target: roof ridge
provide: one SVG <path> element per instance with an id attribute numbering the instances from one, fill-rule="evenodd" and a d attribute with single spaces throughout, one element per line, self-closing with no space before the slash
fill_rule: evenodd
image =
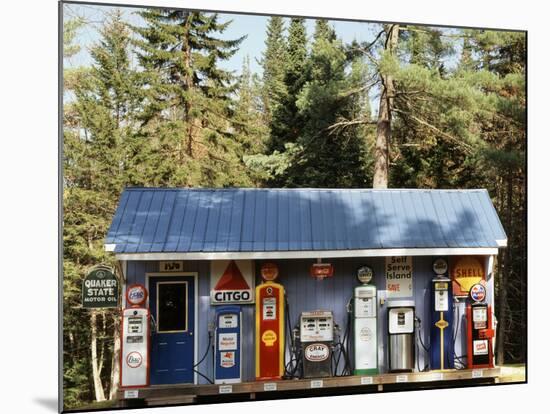
<path id="1" fill-rule="evenodd" d="M 215 188 L 209 187 L 125 187 L 124 191 L 239 191 L 308 191 L 359 191 L 382 192 L 450 192 L 487 191 L 487 189 L 483 188 L 432 189 L 426 188 L 388 188 L 384 189 L 370 188 L 313 188 L 309 187 L 299 188 L 270 188 L 248 187 Z"/>

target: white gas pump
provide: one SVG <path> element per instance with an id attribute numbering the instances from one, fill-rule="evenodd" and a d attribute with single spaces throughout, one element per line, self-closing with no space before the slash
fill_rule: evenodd
<path id="1" fill-rule="evenodd" d="M 149 310 L 145 308 L 128 308 L 123 310 L 122 319 L 121 363 L 120 380 L 121 387 L 125 388 L 149 386 L 149 378 Z"/>
<path id="2" fill-rule="evenodd" d="M 354 346 L 355 362 L 354 375 L 373 375 L 378 373 L 377 334 L 377 291 L 374 285 L 369 284 L 373 277 L 373 272 L 371 268 L 367 266 L 362 266 L 358 271 L 358 280 L 363 284 L 354 289 L 353 307 L 354 325 Z"/>
<path id="3" fill-rule="evenodd" d="M 415 326 L 414 328 L 415 314 L 414 301 L 394 301 L 388 302 L 388 337 L 389 359 L 389 372 L 412 372 L 414 369 L 415 353 L 414 338 Z"/>

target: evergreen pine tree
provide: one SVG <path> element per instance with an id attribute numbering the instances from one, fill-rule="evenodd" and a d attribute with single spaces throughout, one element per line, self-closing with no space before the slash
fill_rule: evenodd
<path id="1" fill-rule="evenodd" d="M 231 72 L 220 68 L 219 63 L 232 57 L 244 37 L 230 40 L 220 38 L 231 22 L 219 23 L 218 14 L 166 9 L 147 9 L 139 13 L 146 22 L 146 26 L 133 28 L 142 38 L 137 40 L 139 59 L 146 72 L 148 85 L 144 115 L 144 133 L 157 142 L 158 150 L 164 159 L 160 166 L 172 165 L 162 176 L 161 184 L 170 185 L 193 185 L 197 183 L 214 186 L 247 181 L 240 170 L 231 165 L 234 156 L 231 152 L 233 138 L 232 129 L 231 96 L 235 89 L 234 77 Z"/>
<path id="2" fill-rule="evenodd" d="M 250 60 L 248 56 L 243 61 L 242 69 L 239 78 L 237 90 L 237 100 L 233 118 L 234 118 L 236 137 L 240 145 L 237 151 L 239 158 L 263 151 L 266 137 L 268 134 L 267 127 L 263 120 L 262 85 L 257 75 L 252 73 L 250 67 Z"/>
<path id="3" fill-rule="evenodd" d="M 327 20 L 317 20 L 314 35 L 312 48 L 306 71 L 307 81 L 298 95 L 297 106 L 299 110 L 299 115 L 303 120 L 303 128 L 298 142 L 301 148 L 301 154 L 287 171 L 285 186 L 337 187 L 355 187 L 367 185 L 365 132 L 359 124 L 340 128 L 337 124 L 360 116 L 363 109 L 355 103 L 361 98 L 360 94 L 347 93 L 365 81 L 360 72 L 360 67 L 356 61 L 351 74 L 346 73 L 350 63 L 347 59 L 344 47 Z"/>
<path id="4" fill-rule="evenodd" d="M 288 53 L 284 33 L 284 21 L 282 17 L 278 16 L 273 16 L 269 18 L 266 32 L 265 49 L 260 64 L 262 65 L 263 73 L 262 77 L 263 83 L 263 98 L 265 117 L 265 121 L 269 124 L 272 118 L 272 113 L 276 111 L 286 93 L 286 86 L 284 80 L 285 75 L 284 64 L 287 60 Z"/>
<path id="5" fill-rule="evenodd" d="M 298 77 L 298 71 L 289 71 L 286 78 L 295 80 L 294 86 L 301 85 L 296 95 L 286 97 L 287 103 L 277 115 L 286 117 L 289 128 L 295 135 L 284 135 L 280 142 L 282 146 L 265 156 L 247 157 L 249 167 L 258 171 L 268 171 L 267 181 L 274 186 L 294 187 L 298 186 L 317 187 L 350 187 L 365 186 L 369 177 L 365 126 L 360 123 L 347 125 L 348 121 L 361 118 L 366 125 L 370 117 L 367 94 L 362 86 L 365 81 L 365 69 L 359 59 L 348 60 L 344 47 L 332 28 L 326 20 L 317 20 L 311 51 Z M 296 114 L 289 110 L 290 100 L 294 102 Z"/>
<path id="6" fill-rule="evenodd" d="M 292 18 L 289 26 L 288 33 L 286 61 L 284 64 L 285 72 L 284 76 L 285 92 L 281 99 L 280 105 L 274 110 L 271 125 L 271 139 L 268 146 L 270 152 L 275 150 L 280 151 L 285 151 L 285 143 L 292 143 L 296 142 L 302 131 L 303 125 L 303 120 L 299 113 L 296 103 L 299 94 L 307 80 L 306 76 L 307 60 L 308 56 L 307 49 L 307 38 L 304 18 Z"/>

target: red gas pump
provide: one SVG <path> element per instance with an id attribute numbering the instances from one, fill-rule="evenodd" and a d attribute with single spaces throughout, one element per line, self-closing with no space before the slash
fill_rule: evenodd
<path id="1" fill-rule="evenodd" d="M 486 368 L 494 368 L 493 355 L 493 343 L 494 331 L 492 327 L 492 313 L 491 306 L 485 302 L 486 294 L 486 288 L 481 284 L 474 284 L 470 290 L 469 295 L 471 302 L 467 304 L 466 312 L 467 322 L 467 360 L 469 369 Z"/>
<path id="2" fill-rule="evenodd" d="M 262 266 L 261 272 L 264 282 L 256 287 L 256 342 L 255 346 L 256 350 L 256 380 L 281 379 L 284 373 L 284 340 L 285 336 L 284 321 L 284 287 L 274 282 L 278 275 L 278 269 L 276 265 L 272 263 L 267 263 Z"/>

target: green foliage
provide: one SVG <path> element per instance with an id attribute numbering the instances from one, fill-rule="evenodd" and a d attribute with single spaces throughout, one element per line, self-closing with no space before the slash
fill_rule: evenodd
<path id="1" fill-rule="evenodd" d="M 140 36 L 135 42 L 146 82 L 145 103 L 141 118 L 143 122 L 141 132 L 150 141 L 157 155 L 152 157 L 157 172 L 155 185 L 189 186 L 198 184 L 209 186 L 248 185 L 251 179 L 239 168 L 235 168 L 235 164 L 243 164 L 242 157 L 236 149 L 238 139 L 235 135 L 236 125 L 234 119 L 232 98 L 237 86 L 233 74 L 220 68 L 219 62 L 231 58 L 244 38 L 228 40 L 220 37 L 231 22 L 220 23 L 217 14 L 161 9 L 146 9 L 139 13 L 148 24 L 144 27 L 134 27 L 134 31 Z"/>
<path id="2" fill-rule="evenodd" d="M 74 43 L 76 37 L 80 28 L 84 26 L 86 22 L 83 18 L 74 18 L 67 21 L 63 23 L 63 58 L 69 58 L 77 54 L 81 49 L 81 45 Z"/>
<path id="3" fill-rule="evenodd" d="M 282 17 L 278 16 L 274 16 L 269 18 L 266 31 L 265 50 L 262 57 L 261 63 L 263 70 L 263 80 L 262 94 L 265 116 L 264 120 L 269 125 L 271 121 L 272 113 L 278 110 L 278 106 L 282 100 L 286 93 L 286 85 L 284 81 L 285 73 L 284 66 L 280 62 L 286 62 L 288 57 L 284 32 L 284 22 Z"/>
<path id="4" fill-rule="evenodd" d="M 302 131 L 303 125 L 303 120 L 299 112 L 297 105 L 297 101 L 298 95 L 307 80 L 306 68 L 307 66 L 307 42 L 305 22 L 303 18 L 293 18 L 290 22 L 288 34 L 286 53 L 286 60 L 283 64 L 284 68 L 284 93 L 279 99 L 278 104 L 274 107 L 270 127 L 271 135 L 268 144 L 268 151 L 283 151 L 285 142 L 295 142 Z"/>
<path id="5" fill-rule="evenodd" d="M 307 46 L 303 29 L 303 21 L 294 18 L 289 27 L 289 53 L 291 58 L 286 69 L 285 79 L 287 94 L 274 114 L 271 132 L 270 155 L 248 158 L 248 167 L 264 170 L 270 185 L 289 187 L 305 186 L 310 187 L 354 187 L 366 185 L 369 174 L 365 128 L 362 124 L 353 125 L 350 121 L 362 116 L 368 119 L 370 107 L 362 105 L 367 99 L 360 92 L 365 81 L 365 71 L 358 59 L 350 61 L 345 52 L 345 47 L 337 37 L 333 29 L 326 20 L 317 20 L 310 54 L 306 56 Z"/>

